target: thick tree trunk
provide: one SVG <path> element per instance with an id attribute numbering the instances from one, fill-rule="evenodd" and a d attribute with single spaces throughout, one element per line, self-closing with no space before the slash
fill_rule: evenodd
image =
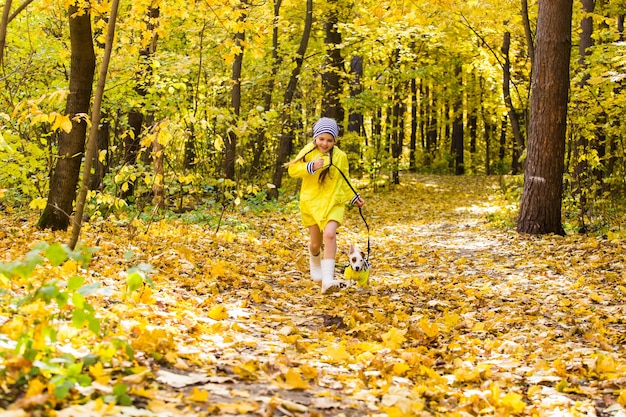
<path id="1" fill-rule="evenodd" d="M 322 116 L 329 117 L 335 119 L 341 128 L 344 116 L 344 111 L 340 103 L 341 83 L 340 74 L 342 74 L 344 64 L 341 55 L 340 45 L 342 41 L 341 34 L 338 30 L 337 0 L 329 0 L 333 5 L 328 13 L 325 28 L 326 33 L 325 42 L 327 50 L 327 56 L 326 65 L 322 75 L 322 85 L 324 90 L 322 104 Z"/>
<path id="2" fill-rule="evenodd" d="M 78 114 L 89 114 L 89 110 L 96 63 L 92 37 L 91 22 L 89 10 L 79 13 L 77 6 L 73 5 L 68 8 L 71 47 L 70 90 L 66 107 L 66 113 L 72 120 L 72 129 L 69 133 L 61 132 L 58 147 L 58 158 L 51 178 L 47 204 L 38 222 L 37 226 L 42 229 L 67 230 L 76 197 L 81 162 L 84 155 L 87 123 L 83 118 L 74 118 Z"/>
<path id="3" fill-rule="evenodd" d="M 268 191 L 268 196 L 273 199 L 277 199 L 279 189 L 281 186 L 285 163 L 290 152 L 291 154 L 293 137 L 291 126 L 290 111 L 291 105 L 296 92 L 297 84 L 310 37 L 312 25 L 313 5 L 313 0 L 306 0 L 306 9 L 305 22 L 302 36 L 295 60 L 295 65 L 292 71 L 288 85 L 285 93 L 283 102 L 282 125 L 280 142 L 276 160 L 273 178 L 273 185 L 275 186 Z"/>
<path id="4" fill-rule="evenodd" d="M 561 222 L 561 204 L 562 200 L 566 123 L 569 87 L 569 66 L 571 43 L 571 28 L 573 0 L 539 0 L 538 11 L 536 58 L 532 81 L 528 152 L 521 205 L 517 225 L 518 232 L 533 234 L 565 234 Z"/>

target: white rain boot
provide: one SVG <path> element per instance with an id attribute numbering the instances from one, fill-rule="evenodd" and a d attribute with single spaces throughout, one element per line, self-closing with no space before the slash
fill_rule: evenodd
<path id="1" fill-rule="evenodd" d="M 321 262 L 322 284 L 322 294 L 331 293 L 340 289 L 345 288 L 348 286 L 346 282 L 340 280 L 336 280 L 334 276 L 335 274 L 335 259 L 322 259 Z"/>
<path id="2" fill-rule="evenodd" d="M 310 270 L 310 275 L 313 280 L 318 283 L 322 281 L 321 260 L 321 255 L 322 257 L 321 250 L 315 257 L 309 250 Z"/>

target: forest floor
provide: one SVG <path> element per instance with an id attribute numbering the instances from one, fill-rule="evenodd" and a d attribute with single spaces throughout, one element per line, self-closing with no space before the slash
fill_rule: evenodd
<path id="1" fill-rule="evenodd" d="M 83 243 L 98 249 L 83 276 L 102 283 L 102 290 L 89 298 L 110 333 L 128 338 L 135 352 L 134 360 L 116 361 L 88 368 L 93 384 L 73 390 L 64 401 L 55 401 L 46 386 L 10 397 L 6 382 L 0 397 L 0 417 L 45 414 L 46 407 L 58 409 L 56 416 L 229 416 L 508 416 L 626 416 L 626 248 L 624 242 L 587 236 L 522 236 L 489 220 L 505 209 L 497 177 L 405 176 L 399 186 L 376 192 L 363 192 L 367 202 L 363 212 L 370 229 L 372 274 L 370 285 L 326 295 L 308 278 L 307 239 L 293 202 L 274 212 L 227 211 L 219 231 L 212 226 L 166 220 L 150 223 L 101 221 L 84 226 Z M 36 231 L 33 218 L 10 218 L 0 225 L 0 246 L 6 249 L 0 263 L 22 258 L 35 241 L 66 242 L 66 234 Z M 338 236 L 338 267 L 346 266 L 349 242 L 367 248 L 368 233 L 357 209 L 350 209 Z M 140 263 L 150 264 L 153 286 L 129 295 L 125 292 L 126 270 Z M 105 406 L 102 400 L 121 381 L 127 386 L 131 403 L 126 406 Z M 74 352 L 95 351 L 79 334 L 67 340 Z M 4 306 L 0 318 L 0 335 L 10 333 L 12 320 Z"/>

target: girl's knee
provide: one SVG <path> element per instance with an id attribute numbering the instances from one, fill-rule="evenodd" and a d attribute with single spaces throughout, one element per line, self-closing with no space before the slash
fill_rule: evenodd
<path id="1" fill-rule="evenodd" d="M 311 242 L 309 245 L 309 249 L 311 253 L 316 255 L 317 254 L 321 251 L 321 244 L 316 242 Z"/>
<path id="2" fill-rule="evenodd" d="M 324 241 L 325 243 L 332 242 L 336 241 L 336 232 L 335 230 L 329 231 L 325 230 L 323 235 Z"/>

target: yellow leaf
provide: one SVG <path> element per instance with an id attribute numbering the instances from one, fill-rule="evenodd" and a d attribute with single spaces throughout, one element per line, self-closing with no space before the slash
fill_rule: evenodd
<path id="1" fill-rule="evenodd" d="M 299 367 L 305 379 L 313 379 L 317 377 L 318 373 L 318 372 L 317 368 L 305 364 Z"/>
<path id="2" fill-rule="evenodd" d="M 216 262 L 212 267 L 210 273 L 213 278 L 217 278 L 226 276 L 225 275 L 226 271 L 225 265 L 221 262 Z"/>
<path id="3" fill-rule="evenodd" d="M 532 385 L 534 386 L 529 387 L 527 392 L 527 396 L 530 398 L 531 397 L 535 394 L 540 392 L 542 390 L 542 386 L 540 385 Z"/>
<path id="4" fill-rule="evenodd" d="M 620 391 L 620 394 L 617 400 L 620 405 L 625 406 L 626 406 L 626 389 L 624 389 Z"/>
<path id="5" fill-rule="evenodd" d="M 460 321 L 460 317 L 459 315 L 455 313 L 451 313 L 446 311 L 443 318 L 444 319 L 444 323 L 447 329 L 449 330 L 453 329 L 458 325 Z"/>
<path id="6" fill-rule="evenodd" d="M 29 208 L 34 209 L 40 209 L 40 210 L 45 208 L 47 204 L 47 199 L 43 198 L 35 198 L 30 202 L 29 207 Z"/>
<path id="7" fill-rule="evenodd" d="M 285 382 L 287 386 L 287 389 L 309 389 L 310 387 L 308 382 L 302 378 L 300 371 L 294 368 L 290 368 L 285 375 Z"/>
<path id="8" fill-rule="evenodd" d="M 592 293 L 590 297 L 591 300 L 597 303 L 601 303 L 602 301 L 602 296 L 596 293 Z"/>
<path id="9" fill-rule="evenodd" d="M 51 128 L 54 131 L 60 129 L 68 133 L 72 130 L 72 123 L 69 117 L 70 116 L 57 114 L 54 118 L 54 122 Z"/>
<path id="10" fill-rule="evenodd" d="M 383 346 L 392 349 L 397 349 L 401 347 L 403 342 L 406 340 L 405 335 L 407 331 L 406 329 L 401 330 L 396 328 L 392 327 L 388 332 L 382 335 L 383 342 Z"/>
<path id="11" fill-rule="evenodd" d="M 239 366 L 233 366 L 232 370 L 242 379 L 246 380 L 253 381 L 258 379 L 258 375 L 259 367 L 257 361 L 251 360 Z"/>
<path id="12" fill-rule="evenodd" d="M 110 380 L 109 371 L 104 368 L 101 362 L 97 362 L 92 366 L 89 367 L 89 372 L 93 377 L 95 381 L 103 385 L 108 385 Z"/>
<path id="13" fill-rule="evenodd" d="M 437 323 L 432 323 L 425 317 L 421 318 L 419 324 L 421 330 L 425 333 L 427 337 L 431 338 L 435 338 L 439 335 L 439 331 Z"/>
<path id="14" fill-rule="evenodd" d="M 208 316 L 214 320 L 218 320 L 217 321 L 225 319 L 229 317 L 227 309 L 222 305 L 216 305 L 218 306 L 214 306 L 208 313 Z"/>
<path id="15" fill-rule="evenodd" d="M 517 414 L 523 412 L 526 406 L 526 405 L 522 400 L 522 395 L 514 392 L 510 392 L 505 395 L 501 400 L 501 405 L 509 410 L 513 413 Z"/>
<path id="16" fill-rule="evenodd" d="M 345 346 L 341 345 L 336 346 L 332 346 L 327 349 L 326 353 L 329 358 L 331 362 L 338 363 L 343 362 L 350 358 L 350 354 L 346 351 Z"/>
<path id="17" fill-rule="evenodd" d="M 611 373 L 615 372 L 616 368 L 616 364 L 612 357 L 602 354 L 598 354 L 595 359 L 596 359 L 595 364 L 595 371 L 601 374 L 604 373 Z"/>
<path id="18" fill-rule="evenodd" d="M 209 397 L 209 392 L 205 390 L 202 390 L 197 387 L 194 387 L 191 391 L 190 395 L 187 398 L 188 400 L 196 402 L 207 402 Z"/>
<path id="19" fill-rule="evenodd" d="M 38 395 L 42 393 L 46 387 L 46 385 L 42 383 L 39 379 L 34 379 L 30 381 L 28 385 L 28 389 L 25 395 L 26 398 L 29 398 Z"/>
<path id="20" fill-rule="evenodd" d="M 406 362 L 402 362 L 394 364 L 393 369 L 393 374 L 399 376 L 403 375 L 406 371 L 407 371 L 412 368 L 405 363 Z"/>

